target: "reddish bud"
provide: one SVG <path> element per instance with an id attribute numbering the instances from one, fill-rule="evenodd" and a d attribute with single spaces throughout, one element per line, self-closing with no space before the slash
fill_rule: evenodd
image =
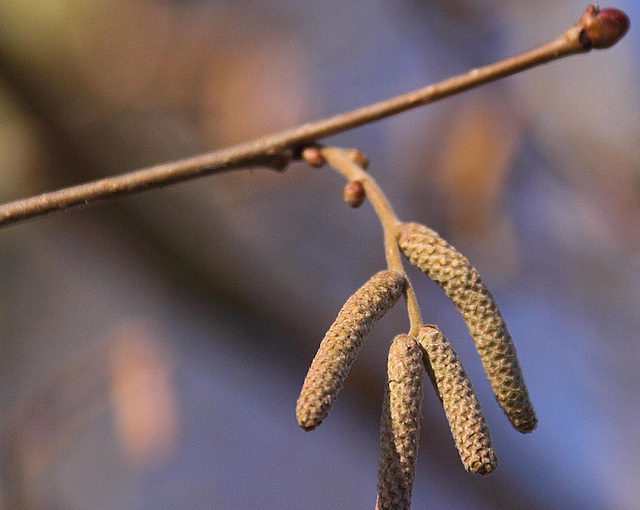
<path id="1" fill-rule="evenodd" d="M 326 161 L 318 147 L 310 146 L 303 149 L 301 154 L 301 158 L 308 164 L 313 167 L 319 168 L 323 166 L 326 162 Z"/>
<path id="2" fill-rule="evenodd" d="M 578 23 L 583 27 L 582 39 L 582 43 L 585 48 L 591 48 L 602 49 L 611 47 L 620 39 L 625 35 L 629 28 L 630 24 L 628 16 L 623 12 L 617 9 L 609 8 L 600 10 L 594 5 L 589 5 Z"/>
<path id="3" fill-rule="evenodd" d="M 366 155 L 358 150 L 354 149 L 348 149 L 347 153 L 354 163 L 355 163 L 363 169 L 366 169 L 369 165 L 369 161 Z"/>
<path id="4" fill-rule="evenodd" d="M 343 191 L 343 197 L 345 201 L 350 207 L 355 208 L 359 207 L 363 202 L 366 196 L 365 190 L 362 182 L 358 180 L 354 180 L 347 183 Z"/>

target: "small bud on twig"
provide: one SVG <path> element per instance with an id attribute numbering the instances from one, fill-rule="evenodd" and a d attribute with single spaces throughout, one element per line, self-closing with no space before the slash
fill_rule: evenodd
<path id="1" fill-rule="evenodd" d="M 306 376 L 300 396 L 297 402 L 296 413 L 299 425 L 306 430 L 313 430 L 326 418 L 337 396 L 365 338 L 379 319 L 395 304 L 402 293 L 405 283 L 404 275 L 396 271 L 384 270 L 375 275 L 348 299 L 324 338 Z"/>
<path id="2" fill-rule="evenodd" d="M 308 146 L 303 149 L 300 156 L 306 163 L 313 167 L 318 168 L 323 166 L 326 162 L 319 148 L 314 146 Z"/>
<path id="3" fill-rule="evenodd" d="M 350 207 L 354 208 L 358 208 L 363 203 L 366 196 L 365 190 L 363 185 L 361 181 L 358 180 L 348 181 L 343 190 L 343 199 Z"/>
<path id="4" fill-rule="evenodd" d="M 432 368 L 439 395 L 457 447 L 466 470 L 473 474 L 486 475 L 491 474 L 497 466 L 497 458 L 493 450 L 489 430 L 471 382 L 467 376 L 457 355 L 448 341 L 436 326 L 426 325 L 421 327 L 417 340 L 428 356 L 428 361 Z"/>
<path id="5" fill-rule="evenodd" d="M 400 224 L 398 241 L 401 249 L 410 262 L 438 284 L 445 292 L 464 319 L 481 358 L 485 372 L 498 402 L 515 428 L 522 433 L 530 432 L 537 426 L 537 421 L 522 374 L 514 345 L 503 318 L 491 294 L 484 284 L 478 272 L 464 256 L 432 230 L 420 224 Z"/>
<path id="6" fill-rule="evenodd" d="M 367 169 L 369 165 L 369 161 L 366 155 L 360 151 L 356 149 L 347 149 L 347 153 L 354 163 L 358 165 L 361 169 Z"/>
<path id="7" fill-rule="evenodd" d="M 629 19 L 625 13 L 617 9 L 609 8 L 600 10 L 596 5 L 589 5 L 578 23 L 584 28 L 581 37 L 581 42 L 584 47 L 589 48 L 602 49 L 611 47 L 626 34 L 630 25 Z"/>
<path id="8" fill-rule="evenodd" d="M 378 476 L 377 501 L 376 509 L 402 510 L 410 508 L 419 442 L 422 407 L 422 388 L 424 376 L 422 352 L 415 339 L 404 334 L 396 337 L 391 345 L 388 357 L 388 383 L 385 389 L 381 422 L 381 445 Z"/>

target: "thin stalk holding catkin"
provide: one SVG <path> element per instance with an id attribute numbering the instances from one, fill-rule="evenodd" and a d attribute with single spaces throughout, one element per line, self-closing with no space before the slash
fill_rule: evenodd
<path id="1" fill-rule="evenodd" d="M 361 154 L 352 151 L 331 147 L 324 147 L 318 146 L 319 152 L 329 165 L 349 181 L 359 181 L 364 188 L 366 196 L 374 209 L 383 229 L 384 235 L 385 255 L 389 269 L 402 272 L 405 276 L 406 281 L 405 290 L 405 296 L 410 324 L 410 335 L 416 335 L 422 322 L 420 310 L 413 288 L 405 273 L 400 250 L 398 246 L 396 230 L 399 221 L 390 203 L 374 178 L 361 167 Z"/>

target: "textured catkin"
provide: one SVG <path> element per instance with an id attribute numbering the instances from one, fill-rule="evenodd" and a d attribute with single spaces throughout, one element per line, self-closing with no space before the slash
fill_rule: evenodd
<path id="1" fill-rule="evenodd" d="M 486 475 L 491 474 L 497 466 L 497 458 L 493 450 L 489 430 L 471 382 L 467 376 L 457 355 L 448 341 L 436 326 L 426 325 L 420 328 L 417 340 L 428 356 L 425 363 L 430 363 L 434 374 L 438 392 L 457 447 L 465 469 L 473 474 Z"/>
<path id="2" fill-rule="evenodd" d="M 491 294 L 483 283 L 477 271 L 464 256 L 432 230 L 420 224 L 411 223 L 400 225 L 398 233 L 398 240 L 400 248 L 411 263 L 440 285 L 463 317 L 479 353 L 488 379 L 498 402 L 515 428 L 522 433 L 531 432 L 537 426 L 537 421 L 522 374 L 515 348 L 505 323 Z"/>
<path id="3" fill-rule="evenodd" d="M 402 510 L 411 508 L 411 499 L 419 441 L 424 370 L 422 351 L 414 338 L 404 335 L 399 335 L 393 340 L 388 357 L 388 383 L 385 389 L 381 422 L 381 440 L 376 509 Z"/>
<path id="4" fill-rule="evenodd" d="M 326 418 L 338 394 L 363 342 L 375 324 L 397 301 L 404 289 L 405 279 L 400 272 L 385 269 L 375 275 L 348 299 L 322 341 L 305 379 L 301 393 L 296 405 L 296 414 L 299 425 L 306 430 L 313 430 Z"/>

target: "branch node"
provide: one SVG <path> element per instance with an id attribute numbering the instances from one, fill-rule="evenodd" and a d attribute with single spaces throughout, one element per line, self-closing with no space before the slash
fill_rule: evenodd
<path id="1" fill-rule="evenodd" d="M 292 161 L 293 157 L 293 151 L 290 149 L 283 149 L 265 155 L 264 161 L 260 161 L 257 157 L 256 162 L 256 166 L 263 166 L 269 169 L 280 172 L 284 171 Z"/>

